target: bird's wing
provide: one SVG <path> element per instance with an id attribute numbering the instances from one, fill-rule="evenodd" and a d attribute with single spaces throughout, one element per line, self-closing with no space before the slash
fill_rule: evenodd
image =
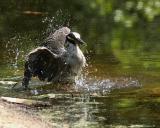
<path id="1" fill-rule="evenodd" d="M 66 38 L 66 36 L 70 33 L 70 29 L 67 27 L 63 27 L 57 30 L 46 39 L 42 44 L 44 46 L 51 50 L 53 52 L 59 54 L 63 52 L 65 51 L 63 51 L 64 49 L 64 45 Z"/>
<path id="2" fill-rule="evenodd" d="M 39 47 L 37 48 L 31 52 L 29 54 L 27 58 L 28 66 L 28 67 L 31 72 L 33 76 L 39 76 L 37 77 L 41 80 L 45 80 L 50 81 L 59 73 L 60 66 L 58 65 L 63 65 L 63 63 L 61 59 L 60 60 L 60 55 L 55 54 L 45 47 Z"/>

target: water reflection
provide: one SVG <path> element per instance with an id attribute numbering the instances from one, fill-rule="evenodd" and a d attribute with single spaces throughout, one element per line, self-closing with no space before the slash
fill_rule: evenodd
<path id="1" fill-rule="evenodd" d="M 30 84 L 31 90 L 28 91 L 20 90 L 11 90 L 11 87 L 6 85 L 1 86 L 0 91 L 1 95 L 6 96 L 29 98 L 36 99 L 44 101 L 48 101 L 53 105 L 46 108 L 41 108 L 37 113 L 43 118 L 53 122 L 55 126 L 60 127 L 65 127 L 63 126 L 72 127 L 136 127 L 150 127 L 159 126 L 159 107 L 158 109 L 159 101 L 159 77 L 157 68 L 153 68 L 151 71 L 145 68 L 139 68 L 139 64 L 135 63 L 126 68 L 125 64 L 118 63 L 114 61 L 114 57 L 109 56 L 108 59 L 106 56 L 94 55 L 94 57 L 90 57 L 89 61 L 89 65 L 86 70 L 74 86 L 64 86 L 41 83 L 34 78 Z M 15 81 L 19 82 L 16 88 L 20 87 L 22 77 L 23 69 L 22 67 L 17 69 L 9 67 L 4 66 L 3 70 L 1 70 L 1 80 L 6 80 Z M 155 54 L 152 59 L 153 63 L 159 60 Z M 125 54 L 127 55 L 121 57 L 131 56 L 130 54 Z M 145 57 L 141 61 L 145 61 L 146 55 Z"/>

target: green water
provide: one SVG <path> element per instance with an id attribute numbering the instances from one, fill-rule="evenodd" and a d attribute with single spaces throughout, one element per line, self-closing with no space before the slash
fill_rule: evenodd
<path id="1" fill-rule="evenodd" d="M 0 1 L 0 74 L 0 80 L 18 81 L 17 89 L 12 89 L 12 85 L 0 84 L 0 96 L 6 96 L 36 99 L 50 102 L 51 106 L 48 107 L 34 108 L 36 113 L 43 118 L 50 121 L 57 127 L 65 127 L 78 128 L 85 127 L 90 128 L 109 127 L 159 127 L 160 125 L 160 66 L 160 39 L 159 37 L 160 33 L 159 29 L 160 23 L 158 8 L 154 7 L 150 2 L 141 1 L 146 6 L 152 8 L 152 11 L 156 11 L 153 16 L 143 10 L 138 10 L 134 9 L 139 5 L 137 1 L 133 2 L 127 0 L 121 3 L 117 0 L 113 1 L 96 1 L 86 0 L 74 1 L 68 0 L 64 1 L 46 0 L 25 1 L 25 0 L 18 1 L 14 0 L 10 1 Z M 88 44 L 82 47 L 86 57 L 88 65 L 75 85 L 63 87 L 59 85 L 46 85 L 40 82 L 36 79 L 33 79 L 30 84 L 31 90 L 26 91 L 19 89 L 23 75 L 23 67 L 26 54 L 31 50 L 37 47 L 40 42 L 46 37 L 47 33 L 55 29 L 63 24 L 67 25 L 69 23 L 72 31 L 78 31 L 81 35 L 82 39 Z M 124 15 L 122 19 L 117 22 L 116 17 L 119 9 Z M 137 10 L 132 14 L 133 9 Z"/>

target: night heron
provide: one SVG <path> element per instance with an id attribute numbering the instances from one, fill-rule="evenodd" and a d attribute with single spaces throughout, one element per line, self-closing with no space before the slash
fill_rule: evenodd
<path id="1" fill-rule="evenodd" d="M 84 43 L 84 41 L 80 38 L 80 34 L 76 32 L 71 32 L 69 28 L 65 27 L 63 27 L 57 30 L 52 34 L 43 42 L 41 46 L 35 49 L 29 53 L 26 59 L 25 65 L 24 76 L 22 83 L 22 85 L 26 88 L 27 88 L 32 76 L 34 77 L 36 76 L 42 81 L 46 81 L 56 83 L 67 83 L 74 82 L 77 75 L 81 72 L 82 68 L 86 65 L 86 61 L 85 57 L 79 47 L 79 45 Z"/>

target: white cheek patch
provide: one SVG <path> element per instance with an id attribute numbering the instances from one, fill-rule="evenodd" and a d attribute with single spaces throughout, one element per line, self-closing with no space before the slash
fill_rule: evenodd
<path id="1" fill-rule="evenodd" d="M 76 32 L 73 32 L 74 36 L 78 39 L 80 39 L 80 34 Z"/>

